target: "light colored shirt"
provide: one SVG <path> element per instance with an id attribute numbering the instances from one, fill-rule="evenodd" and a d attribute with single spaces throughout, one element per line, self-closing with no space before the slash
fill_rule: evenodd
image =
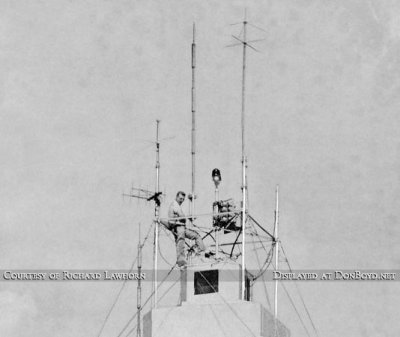
<path id="1" fill-rule="evenodd" d="M 169 208 L 168 214 L 168 218 L 174 218 L 185 217 L 185 215 L 182 209 L 181 204 L 180 206 L 176 200 L 174 200 L 171 204 Z M 174 226 L 180 223 L 183 225 L 186 221 L 186 219 L 179 219 L 181 220 L 172 221 L 174 220 L 169 220 L 169 223 Z"/>

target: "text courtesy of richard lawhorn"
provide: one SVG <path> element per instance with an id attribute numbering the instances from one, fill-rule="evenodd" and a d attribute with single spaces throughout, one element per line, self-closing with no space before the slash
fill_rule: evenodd
<path id="1" fill-rule="evenodd" d="M 272 280 L 285 281 L 292 281 L 290 280 L 299 281 L 391 281 L 400 280 L 399 271 L 387 270 L 373 271 L 351 270 L 324 270 L 322 271 L 272 271 Z"/>
<path id="2" fill-rule="evenodd" d="M 146 280 L 146 273 L 141 273 L 130 271 L 120 271 L 122 270 L 114 271 L 110 270 L 90 271 L 64 270 L 50 271 L 28 271 L 2 270 L 1 275 L 1 281 L 131 281 Z"/>

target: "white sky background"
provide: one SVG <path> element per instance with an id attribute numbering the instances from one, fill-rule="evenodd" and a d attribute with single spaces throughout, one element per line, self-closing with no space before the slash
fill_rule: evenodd
<path id="1" fill-rule="evenodd" d="M 240 104 L 241 48 L 224 48 L 241 29 L 229 24 L 241 21 L 246 6 L 249 21 L 263 28 L 267 33 L 249 28 L 249 39 L 266 38 L 255 45 L 262 53 L 248 52 L 247 136 L 250 212 L 268 228 L 272 228 L 275 184 L 279 183 L 281 190 L 281 238 L 292 265 L 296 269 L 399 268 L 399 207 L 400 137 L 399 133 L 400 45 L 400 5 L 395 1 L 220 1 L 216 2 L 172 1 L 0 1 L 0 130 L 1 134 L 0 265 L 2 269 L 43 268 L 71 269 L 128 268 L 136 254 L 138 221 L 148 226 L 153 213 L 151 205 L 123 200 L 120 195 L 132 185 L 153 189 L 155 154 L 151 142 L 155 138 L 155 119 L 161 119 L 161 138 L 175 136 L 161 144 L 161 186 L 167 193 L 163 216 L 177 189 L 190 190 L 190 87 L 191 83 L 190 48 L 193 21 L 197 23 L 197 102 L 198 118 L 197 161 L 198 211 L 204 213 L 211 209 L 213 190 L 210 175 L 214 166 L 222 170 L 221 197 L 240 199 Z M 121 283 L 2 283 L 0 287 L 0 334 L 6 336 L 95 336 L 119 288 Z M 398 283 L 319 283 L 301 283 L 304 296 L 321 336 L 393 336 L 400 334 L 400 327 L 396 313 L 400 296 Z M 135 285 L 131 283 L 105 330 L 105 336 L 116 336 L 135 309 Z M 282 321 L 291 329 L 293 336 L 306 336 L 289 303 L 282 302 Z M 163 244 L 170 258 L 174 256 L 174 245 L 165 238 Z M 149 252 L 144 265 L 151 266 Z"/>

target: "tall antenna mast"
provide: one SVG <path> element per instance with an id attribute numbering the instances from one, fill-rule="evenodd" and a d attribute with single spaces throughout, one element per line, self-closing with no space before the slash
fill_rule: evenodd
<path id="1" fill-rule="evenodd" d="M 246 166 L 245 137 L 245 91 L 246 69 L 246 62 L 247 32 L 246 9 L 243 24 L 243 57 L 242 80 L 242 101 L 241 116 L 242 150 L 242 216 L 241 214 L 242 220 L 242 300 L 245 300 L 245 284 L 246 276 L 245 274 L 246 270 L 245 265 L 246 261 L 245 259 L 246 253 L 245 255 L 246 225 L 246 213 L 247 209 L 246 198 L 247 191 L 246 172 Z"/>
<path id="2" fill-rule="evenodd" d="M 279 223 L 279 185 L 277 185 L 276 188 L 276 197 L 275 218 L 274 228 L 275 248 L 275 270 L 278 271 L 279 265 L 279 235 L 278 231 Z M 276 278 L 275 283 L 274 305 L 274 313 L 275 321 L 276 323 L 278 312 L 278 281 Z"/>
<path id="3" fill-rule="evenodd" d="M 159 202 L 156 202 L 155 207 L 155 219 L 156 223 L 155 224 L 154 234 L 153 257 L 153 291 L 154 295 L 153 300 L 153 307 L 156 308 L 157 306 L 158 295 L 157 286 L 157 277 L 158 255 L 158 250 L 159 228 L 159 209 L 160 207 Z M 157 120 L 156 135 L 156 178 L 155 195 L 159 195 L 160 191 L 160 178 L 159 174 L 160 168 L 160 153 L 159 130 L 159 126 L 160 120 Z"/>
<path id="4" fill-rule="evenodd" d="M 195 117 L 196 107 L 195 77 L 196 59 L 196 55 L 195 32 L 195 23 L 193 23 L 193 39 L 191 52 L 192 54 L 192 81 L 191 98 L 192 124 L 191 145 L 192 167 L 192 177 L 191 196 L 191 200 L 190 215 L 195 214 L 195 201 L 196 197 L 195 190 L 195 161 L 196 139 L 196 121 Z M 194 222 L 194 218 L 192 218 L 192 222 Z"/>
<path id="5" fill-rule="evenodd" d="M 246 58 L 247 36 L 247 21 L 246 9 L 245 11 L 245 15 L 243 23 L 243 42 L 242 40 L 243 48 L 243 53 L 242 74 L 242 97 L 241 118 L 241 125 L 242 145 L 242 158 L 245 159 L 245 92 L 246 70 Z"/>
<path id="6" fill-rule="evenodd" d="M 155 221 L 154 219 L 155 226 L 154 231 L 153 254 L 153 273 L 152 292 L 154 295 L 152 298 L 152 308 L 156 307 L 157 303 L 157 277 L 158 255 L 159 226 L 160 223 L 159 212 L 161 201 L 162 192 L 160 192 L 160 149 L 159 130 L 159 126 L 160 120 L 156 120 L 157 125 L 156 128 L 156 167 L 156 177 L 155 192 L 139 188 L 131 187 L 131 192 L 127 194 L 124 193 L 123 196 L 151 201 L 153 200 L 155 203 Z"/>
<path id="7" fill-rule="evenodd" d="M 246 257 L 245 251 L 246 241 L 246 231 L 247 203 L 247 175 L 246 177 L 247 162 L 245 142 L 245 107 L 246 99 L 245 101 L 246 78 L 246 58 L 247 46 L 256 51 L 258 50 L 249 44 L 251 42 L 261 41 L 257 40 L 247 41 L 247 25 L 249 24 L 247 20 L 247 14 L 245 9 L 244 21 L 242 22 L 243 26 L 243 38 L 232 35 L 233 38 L 239 41 L 239 44 L 243 45 L 242 78 L 242 99 L 241 114 L 242 158 L 242 204 L 241 217 L 242 239 L 242 300 L 245 300 L 246 293 L 245 292 L 245 283 L 246 277 L 245 273 Z M 236 46 L 237 44 L 229 45 L 231 46 Z M 261 29 L 253 25 L 251 25 L 259 29 Z"/>
<path id="8" fill-rule="evenodd" d="M 142 258 L 142 250 L 143 246 L 141 242 L 141 223 L 139 223 L 139 229 L 138 250 L 138 269 L 137 267 L 138 273 L 137 294 L 137 337 L 141 337 L 141 308 L 142 310 L 141 303 L 141 278 Z"/>

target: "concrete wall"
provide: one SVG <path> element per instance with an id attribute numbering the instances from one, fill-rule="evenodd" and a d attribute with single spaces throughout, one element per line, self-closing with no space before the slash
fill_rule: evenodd
<path id="1" fill-rule="evenodd" d="M 203 337 L 207 336 L 220 337 L 241 337 L 245 336 L 268 337 L 274 337 L 275 324 L 272 316 L 263 306 L 258 303 L 243 301 L 238 301 L 234 302 L 230 302 L 207 304 L 201 304 L 185 303 L 181 306 L 155 309 L 148 313 L 144 317 L 144 325 L 143 337 L 165 337 L 169 336 L 180 337 Z M 290 337 L 289 330 L 279 322 L 277 322 L 279 337 Z"/>

